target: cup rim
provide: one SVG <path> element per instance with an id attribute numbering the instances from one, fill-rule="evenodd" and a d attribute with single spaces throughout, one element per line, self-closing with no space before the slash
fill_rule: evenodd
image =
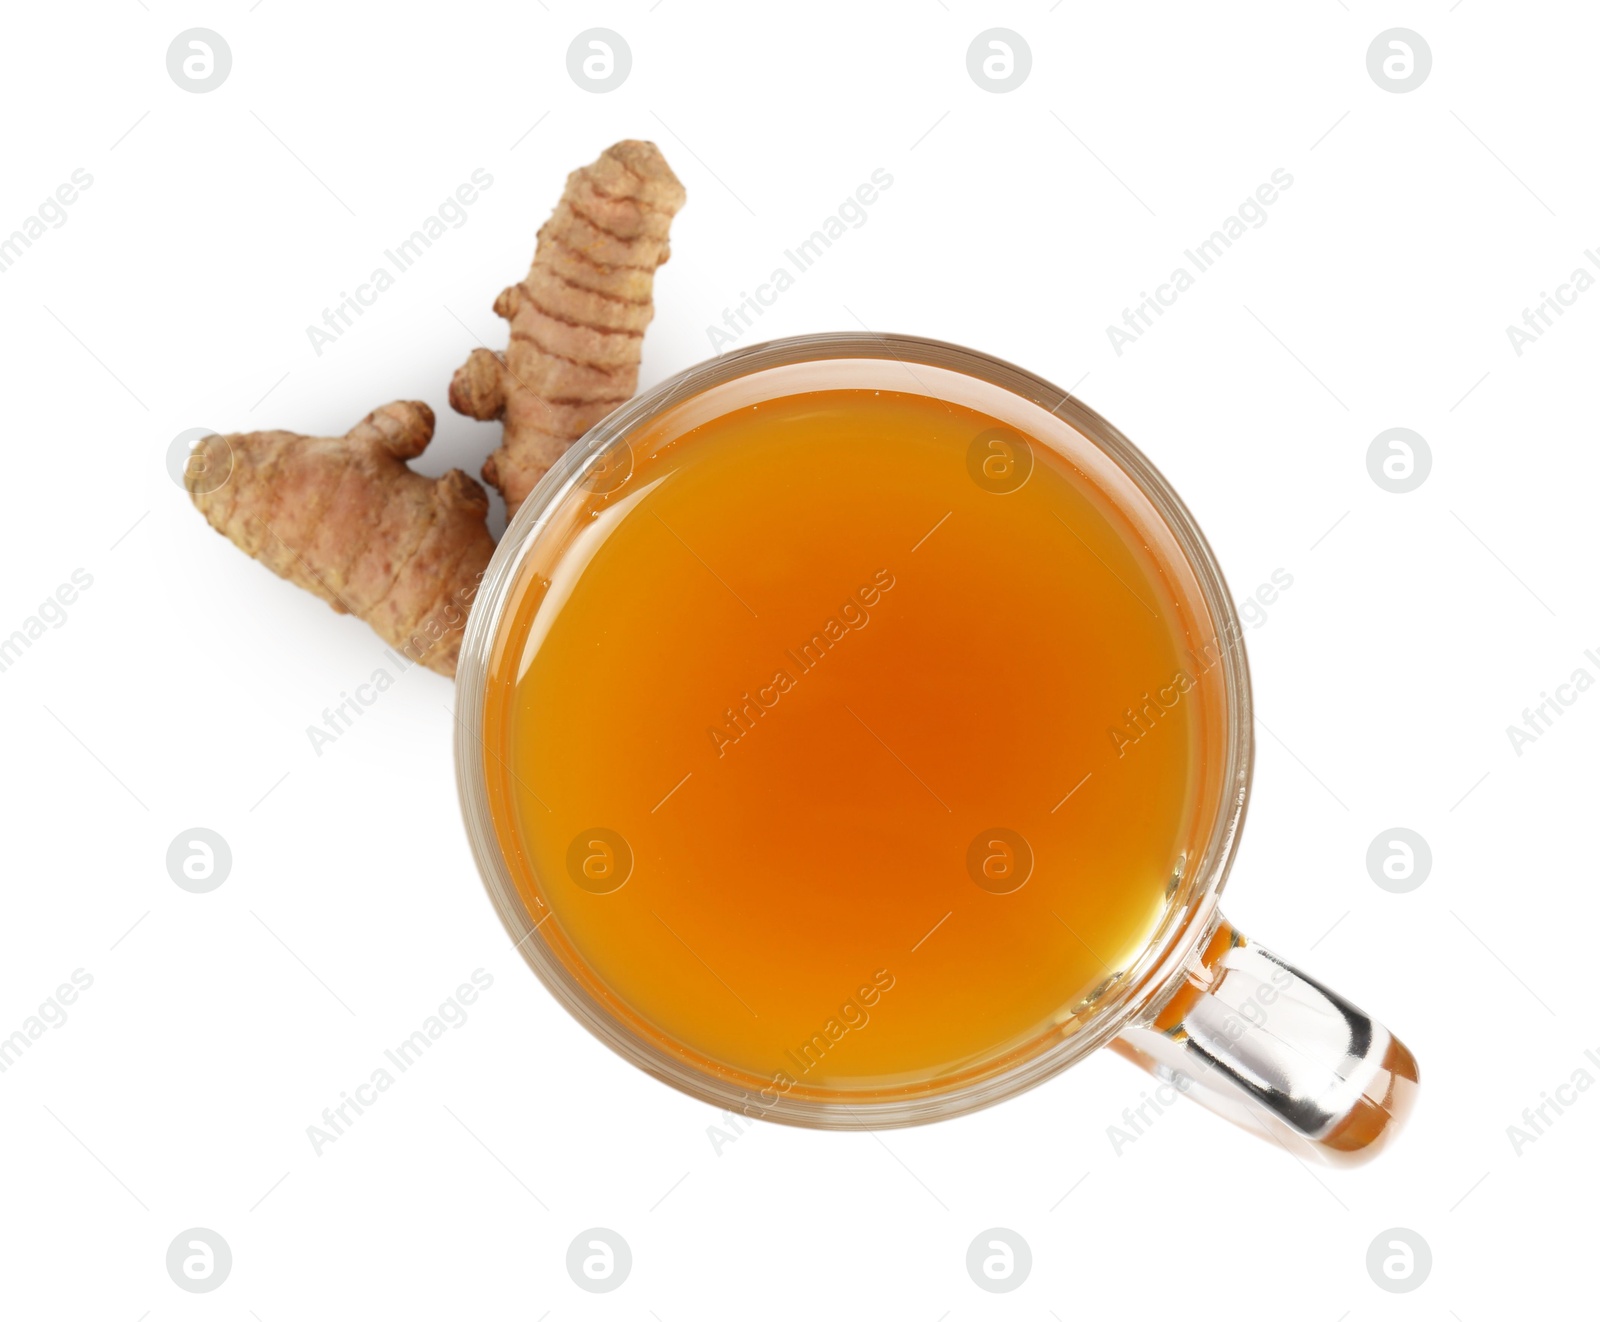
<path id="1" fill-rule="evenodd" d="M 468 616 L 457 669 L 454 744 L 458 794 L 468 839 L 485 889 L 516 949 L 559 1003 L 603 1043 L 657 1079 L 720 1108 L 782 1123 L 825 1129 L 892 1128 L 967 1114 L 1021 1093 L 1060 1073 L 1137 1021 L 1149 1022 L 1173 994 L 1219 921 L 1218 901 L 1236 854 L 1249 797 L 1254 754 L 1251 688 L 1241 625 L 1219 564 L 1190 511 L 1154 464 L 1118 429 L 1063 388 L 1008 361 L 944 341 L 900 334 L 825 332 L 776 339 L 723 354 L 681 371 L 624 403 L 570 446 L 521 505 L 495 550 Z M 714 386 L 776 367 L 847 358 L 881 359 L 954 370 L 1009 392 L 1058 416 L 1107 456 L 1143 493 L 1173 535 L 1198 585 L 1217 632 L 1226 708 L 1223 723 L 1225 753 L 1211 833 L 1201 854 L 1188 903 L 1173 906 L 1123 984 L 1082 1028 L 996 1071 L 953 1087 L 835 1102 L 783 1092 L 770 1104 L 724 1078 L 695 1067 L 628 1029 L 580 984 L 543 942 L 529 939 L 550 912 L 535 921 L 515 883 L 490 816 L 482 734 L 490 661 L 518 575 L 546 513 L 571 493 L 596 455 L 671 407 Z"/>

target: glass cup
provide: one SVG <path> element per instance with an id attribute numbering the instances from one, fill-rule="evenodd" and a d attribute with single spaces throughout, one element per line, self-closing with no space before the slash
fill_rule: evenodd
<path id="1" fill-rule="evenodd" d="M 1298 1155 L 1338 1165 L 1370 1158 L 1396 1133 L 1415 1100 L 1419 1072 L 1412 1053 L 1382 1025 L 1281 958 L 1245 938 L 1224 919 L 1217 904 L 1235 853 L 1248 799 L 1253 757 L 1251 694 L 1240 623 L 1215 558 L 1189 512 L 1158 471 L 1120 432 L 1065 391 L 1009 363 L 947 343 L 909 337 L 845 333 L 794 337 L 734 352 L 684 371 L 618 408 L 564 455 L 520 508 L 493 557 L 469 618 L 459 666 L 455 756 L 466 828 L 486 889 L 516 947 L 554 996 L 601 1041 L 655 1077 L 716 1106 L 768 1120 L 820 1128 L 894 1127 L 965 1114 L 1035 1086 L 1105 1045 L 1159 1077 L 1158 1097 L 1188 1096 Z M 522 582 L 553 567 L 545 536 L 553 512 L 576 493 L 626 480 L 636 446 L 661 442 L 714 415 L 696 402 L 715 388 L 715 413 L 746 402 L 820 389 L 867 388 L 917 392 L 979 408 L 1045 445 L 1058 444 L 1107 488 L 1141 501 L 1160 523 L 1154 534 L 1180 566 L 1193 611 L 1214 632 L 1223 746 L 1212 770 L 1197 779 L 1195 819 L 1207 825 L 1203 844 L 1175 876 L 1163 918 L 1140 956 L 1110 978 L 1090 1006 L 1019 1050 L 1007 1050 L 981 1066 L 910 1087 L 830 1093 L 821 1087 L 770 1093 L 761 1081 L 682 1048 L 606 994 L 538 930 L 554 912 L 520 890 L 490 813 L 490 755 L 483 740 L 488 678 Z"/>

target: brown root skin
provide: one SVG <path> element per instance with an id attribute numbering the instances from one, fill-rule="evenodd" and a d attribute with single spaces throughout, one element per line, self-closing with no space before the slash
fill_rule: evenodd
<path id="1" fill-rule="evenodd" d="M 503 356 L 484 348 L 473 349 L 466 363 L 454 374 L 449 391 L 449 402 L 454 410 L 466 416 L 484 421 L 498 420 L 506 407 L 503 384 L 505 368 Z"/>
<path id="2" fill-rule="evenodd" d="M 466 616 L 495 547 L 486 525 L 489 497 L 477 481 L 458 469 L 433 480 L 411 471 L 406 462 L 422 453 L 433 436 L 434 414 L 424 402 L 395 402 L 374 411 L 342 437 L 326 438 L 276 431 L 208 437 L 200 443 L 184 475 L 192 501 L 214 528 L 282 577 L 318 595 L 339 612 L 358 615 L 403 655 L 449 677 L 455 673 Z M 229 473 L 223 485 L 207 492 L 208 474 Z"/>
<path id="3" fill-rule="evenodd" d="M 626 140 L 608 147 L 595 162 L 570 174 L 562 198 L 540 233 L 528 277 L 498 295 L 493 310 L 510 324 L 510 341 L 503 355 L 476 348 L 452 380 L 449 403 L 457 411 L 479 420 L 502 420 L 502 444 L 484 465 L 483 477 L 503 493 L 510 515 L 567 447 L 635 392 L 643 335 L 653 315 L 653 272 L 668 259 L 670 222 L 686 201 L 684 190 L 654 143 Z"/>

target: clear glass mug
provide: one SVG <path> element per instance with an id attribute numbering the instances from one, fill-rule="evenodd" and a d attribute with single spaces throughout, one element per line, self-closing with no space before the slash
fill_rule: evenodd
<path id="1" fill-rule="evenodd" d="M 455 750 L 459 791 L 469 840 L 491 900 L 518 949 L 554 996 L 600 1040 L 651 1075 L 715 1106 L 769 1120 L 819 1128 L 891 1127 L 928 1122 L 989 1106 L 1052 1077 L 1102 1045 L 1117 1051 L 1183 1094 L 1301 1156 L 1337 1165 L 1365 1161 L 1394 1137 L 1415 1100 L 1419 1072 L 1413 1054 L 1380 1023 L 1231 927 L 1218 908 L 1245 814 L 1254 757 L 1251 694 L 1239 620 L 1215 558 L 1188 510 L 1154 466 L 1114 427 L 1060 388 L 1011 364 L 951 344 L 909 337 L 844 333 L 800 336 L 733 352 L 682 372 L 617 409 L 568 451 L 520 508 L 496 551 L 470 614 L 458 669 Z M 1175 877 L 1164 918 L 1140 957 L 1115 975 L 1087 1013 L 1073 1016 L 1023 1051 L 1008 1051 L 979 1071 L 879 1093 L 764 1092 L 763 1082 L 686 1051 L 615 1008 L 537 932 L 554 913 L 536 897 L 532 909 L 516 883 L 491 816 L 483 726 L 489 669 L 520 582 L 535 569 L 547 516 L 586 482 L 628 460 L 630 443 L 671 416 L 692 425 L 696 399 L 716 386 L 719 411 L 727 407 L 729 388 L 751 399 L 851 386 L 925 393 L 988 411 L 1029 437 L 1099 466 L 1099 477 L 1145 505 L 1185 570 L 1194 610 L 1209 618 L 1220 670 L 1225 748 L 1202 790 L 1209 838 Z"/>

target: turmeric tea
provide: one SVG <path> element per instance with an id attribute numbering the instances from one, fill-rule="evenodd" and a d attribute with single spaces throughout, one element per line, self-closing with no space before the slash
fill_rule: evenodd
<path id="1" fill-rule="evenodd" d="M 626 482 L 578 488 L 548 515 L 550 545 L 508 612 L 489 679 L 484 754 L 496 824 L 539 934 L 596 998 L 668 1049 L 762 1086 L 840 1092 L 913 1086 L 1038 1047 L 1069 1027 L 1145 950 L 1210 819 L 1196 805 L 1220 744 L 1218 676 L 1191 647 L 1204 629 L 1148 531 L 1073 456 L 972 408 L 910 391 L 837 389 L 799 393 L 726 409 L 701 400 L 696 425 L 628 455 Z"/>

